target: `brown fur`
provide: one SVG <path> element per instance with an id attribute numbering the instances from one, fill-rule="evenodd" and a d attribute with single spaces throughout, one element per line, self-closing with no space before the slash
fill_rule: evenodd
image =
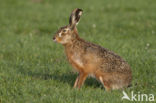
<path id="1" fill-rule="evenodd" d="M 76 25 L 79 21 L 81 15 L 79 15 L 80 11 L 82 14 L 82 10 L 80 9 L 74 9 L 70 17 L 70 24 L 66 26 L 61 28 L 56 34 L 53 39 L 58 42 L 62 44 L 65 48 L 65 52 L 67 56 L 68 60 L 71 64 L 79 73 L 79 75 L 76 80 L 74 85 L 75 89 L 76 87 L 80 88 L 84 82 L 88 75 L 92 75 L 96 77 L 96 79 L 100 81 L 104 86 L 106 90 L 117 89 L 118 89 L 129 86 L 127 85 L 130 85 L 132 77 L 130 66 L 128 65 L 126 61 L 124 61 L 121 57 L 110 51 L 100 46 L 86 41 L 80 38 L 77 31 Z M 73 17 L 75 16 L 80 16 L 78 17 Z"/>

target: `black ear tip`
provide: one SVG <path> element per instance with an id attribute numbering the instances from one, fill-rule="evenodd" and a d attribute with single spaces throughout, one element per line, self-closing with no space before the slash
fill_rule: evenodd
<path id="1" fill-rule="evenodd" d="M 77 9 L 76 11 L 83 12 L 83 10 L 78 8 Z"/>

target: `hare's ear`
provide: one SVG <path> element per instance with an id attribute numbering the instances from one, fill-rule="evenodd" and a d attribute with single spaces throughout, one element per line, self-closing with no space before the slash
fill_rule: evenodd
<path id="1" fill-rule="evenodd" d="M 82 14 L 83 10 L 78 8 L 77 8 L 73 10 L 69 19 L 69 26 L 70 24 L 71 28 L 74 28 L 78 23 L 80 19 L 80 17 Z"/>

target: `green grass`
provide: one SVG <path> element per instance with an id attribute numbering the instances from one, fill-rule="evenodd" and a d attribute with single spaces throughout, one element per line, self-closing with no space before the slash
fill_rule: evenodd
<path id="1" fill-rule="evenodd" d="M 83 9 L 84 13 L 78 26 L 78 30 L 81 37 L 91 42 L 98 44 L 115 52 L 121 56 L 131 65 L 133 76 L 132 87 L 124 90 L 130 95 L 131 91 L 150 94 L 154 94 L 156 103 L 156 12 L 156 0 L 79 0 L 76 1 L 72 0 L 65 1 L 53 0 L 41 0 L 41 2 L 35 2 L 35 0 L 1 0 L 0 5 L 0 103 L 128 103 L 131 101 L 125 100 L 121 100 L 122 95 L 122 90 L 117 90 L 109 92 L 106 92 L 102 85 L 94 79 L 90 78 L 87 79 L 84 85 L 80 90 L 74 89 L 72 87 L 77 74 L 73 73 L 72 69 L 65 56 L 64 51 L 62 46 L 53 42 L 52 39 L 53 34 L 62 26 L 68 24 L 68 19 L 70 14 L 73 9 L 78 7 Z"/>

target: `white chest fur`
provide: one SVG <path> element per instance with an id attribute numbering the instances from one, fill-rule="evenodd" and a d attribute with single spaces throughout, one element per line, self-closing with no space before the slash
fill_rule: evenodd
<path id="1" fill-rule="evenodd" d="M 84 65 L 80 56 L 81 55 L 79 55 L 75 53 L 71 56 L 72 61 L 74 61 L 74 63 L 75 63 L 81 67 L 85 66 Z"/>

